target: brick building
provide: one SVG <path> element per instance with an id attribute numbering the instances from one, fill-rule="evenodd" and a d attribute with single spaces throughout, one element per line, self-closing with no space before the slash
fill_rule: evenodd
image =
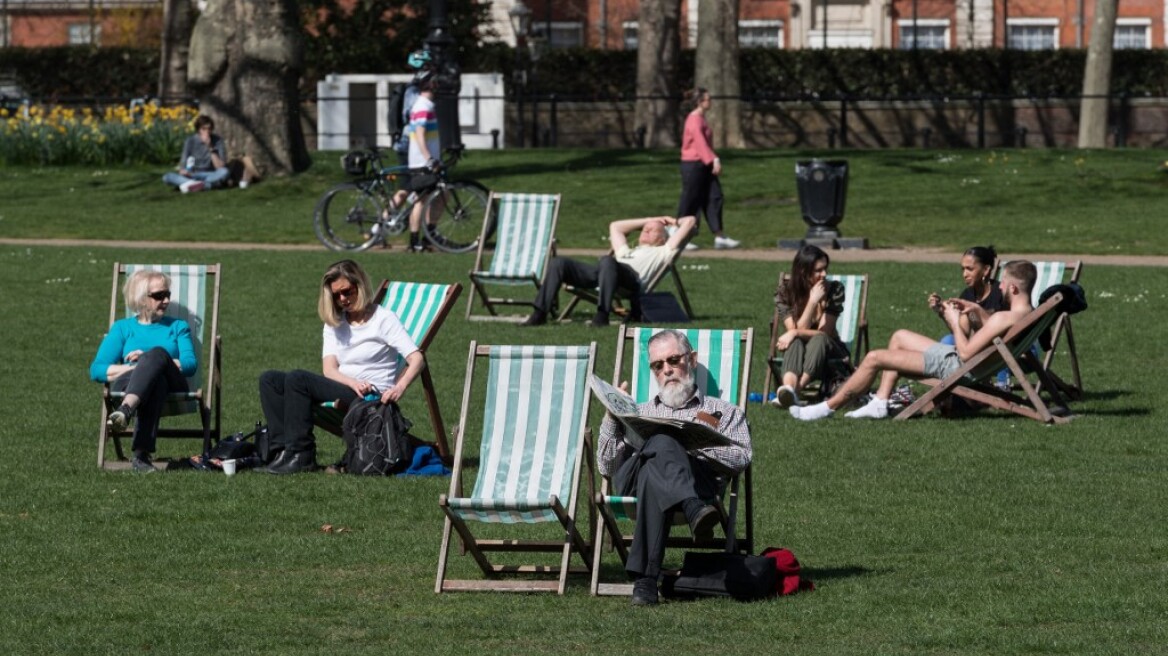
<path id="1" fill-rule="evenodd" d="M 101 46 L 160 46 L 162 18 L 162 0 L 0 0 L 0 47 L 44 47 L 91 44 Z"/>

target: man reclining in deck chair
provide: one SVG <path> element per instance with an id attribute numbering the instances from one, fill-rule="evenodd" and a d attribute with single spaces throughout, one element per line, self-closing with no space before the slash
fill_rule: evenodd
<path id="1" fill-rule="evenodd" d="M 645 283 L 670 264 L 678 250 L 684 247 L 696 225 L 696 218 L 692 216 L 677 218 L 665 216 L 618 220 L 609 224 L 609 238 L 614 254 L 604 256 L 595 264 L 584 263 L 561 257 L 554 257 L 550 262 L 534 303 L 534 311 L 522 326 L 535 326 L 544 324 L 555 303 L 561 284 L 566 283 L 577 287 L 598 288 L 599 294 L 597 313 L 588 325 L 592 327 L 603 327 L 608 325 L 614 297 L 618 290 L 628 293 L 631 299 L 633 317 L 639 315 L 639 293 Z M 640 229 L 637 247 L 629 247 L 629 234 Z M 671 237 L 666 234 L 667 226 L 678 226 Z"/>
<path id="2" fill-rule="evenodd" d="M 866 393 L 879 373 L 882 377 L 877 392 L 865 406 L 846 414 L 850 418 L 884 418 L 888 416 L 888 401 L 901 374 L 943 379 L 961 367 L 964 361 L 980 352 L 1032 311 L 1031 293 L 1036 277 L 1036 268 L 1032 263 L 1019 260 L 1006 265 L 1000 278 L 1000 289 L 1008 309 L 991 314 L 980 329 L 971 332 L 967 315 L 977 307 L 975 303 L 958 299 L 944 301 L 943 318 L 952 331 L 956 345 L 946 345 L 920 334 L 903 329 L 896 331 L 890 339 L 888 348 L 869 352 L 855 372 L 832 397 L 821 403 L 804 407 L 792 406 L 789 410 L 793 417 L 803 420 L 816 420 L 825 418 L 860 394 Z"/>

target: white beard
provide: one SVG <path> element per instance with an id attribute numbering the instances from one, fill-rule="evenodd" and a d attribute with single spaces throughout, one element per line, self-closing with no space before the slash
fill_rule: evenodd
<path id="1" fill-rule="evenodd" d="M 692 376 L 684 380 L 668 382 L 659 389 L 658 395 L 662 403 L 667 406 L 675 409 L 683 407 L 688 400 L 692 397 L 696 389 L 696 384 Z"/>

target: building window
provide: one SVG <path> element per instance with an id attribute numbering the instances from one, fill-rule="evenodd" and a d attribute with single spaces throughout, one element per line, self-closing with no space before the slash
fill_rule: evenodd
<path id="1" fill-rule="evenodd" d="M 773 20 L 743 20 L 738 23 L 738 34 L 740 48 L 782 48 L 784 43 L 783 28 L 783 21 Z"/>
<path id="2" fill-rule="evenodd" d="M 551 23 L 551 37 L 547 42 L 550 48 L 568 48 L 581 47 L 583 43 L 583 25 L 579 22 L 555 22 Z M 533 37 L 547 38 L 547 22 L 533 21 L 531 28 Z"/>
<path id="3" fill-rule="evenodd" d="M 96 45 L 100 42 L 101 29 L 101 25 L 86 23 L 73 23 L 68 26 L 68 41 L 70 45 Z"/>
<path id="4" fill-rule="evenodd" d="M 627 21 L 622 24 L 622 29 L 624 49 L 629 50 L 635 50 L 638 46 L 638 24 L 634 21 Z"/>
<path id="5" fill-rule="evenodd" d="M 1115 49 L 1149 49 L 1151 45 L 1151 19 L 1130 19 L 1118 18 L 1116 24 L 1113 44 Z"/>
<path id="6" fill-rule="evenodd" d="M 918 18 L 916 22 L 916 32 L 914 36 L 913 20 L 909 19 L 898 20 L 898 48 L 904 50 L 910 50 L 914 48 L 914 42 L 917 49 L 932 49 L 943 50 L 949 48 L 949 20 L 923 19 Z"/>
<path id="7" fill-rule="evenodd" d="M 1049 50 L 1058 48 L 1058 19 L 1010 19 L 1008 23 L 1008 47 L 1021 50 Z"/>

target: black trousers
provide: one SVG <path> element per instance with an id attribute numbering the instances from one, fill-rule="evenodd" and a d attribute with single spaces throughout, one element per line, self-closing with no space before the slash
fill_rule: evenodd
<path id="1" fill-rule="evenodd" d="M 656 578 L 660 572 L 673 515 L 683 501 L 690 498 L 709 499 L 719 494 L 717 480 L 711 469 L 688 454 L 677 441 L 667 435 L 654 435 L 648 439 L 640 451 L 621 463 L 613 477 L 614 490 L 621 496 L 636 496 L 638 500 L 637 518 L 626 570 L 633 577 L 647 576 Z"/>
<path id="2" fill-rule="evenodd" d="M 313 433 L 312 412 L 314 407 L 325 401 L 340 401 L 352 404 L 357 398 L 357 394 L 348 386 L 315 373 L 303 370 L 295 370 L 287 372 L 268 370 L 259 377 L 259 387 L 261 406 L 268 426 L 270 443 L 277 449 L 286 449 L 295 452 L 315 450 L 315 438 Z"/>
<path id="3" fill-rule="evenodd" d="M 718 176 L 713 175 L 712 165 L 707 165 L 699 161 L 681 161 L 682 188 L 677 217 L 696 216 L 702 211 L 710 230 L 716 234 L 723 230 L 722 212 L 724 199 Z"/>
<path id="4" fill-rule="evenodd" d="M 596 264 L 584 263 L 567 258 L 559 257 L 552 258 L 534 303 L 536 309 L 548 314 L 555 305 L 561 284 L 565 283 L 582 288 L 599 288 L 598 313 L 607 314 L 611 312 L 614 297 L 618 289 L 627 293 L 632 299 L 634 316 L 639 314 L 638 295 L 641 283 L 636 271 L 629 266 L 619 262 L 612 256 L 603 256 Z"/>
<path id="5" fill-rule="evenodd" d="M 136 395 L 141 399 L 136 409 L 136 418 L 132 446 L 132 451 L 151 453 L 155 451 L 159 423 L 168 395 L 172 392 L 189 392 L 188 382 L 173 361 L 169 353 L 159 346 L 142 353 L 133 370 L 111 382 L 111 390 Z"/>

